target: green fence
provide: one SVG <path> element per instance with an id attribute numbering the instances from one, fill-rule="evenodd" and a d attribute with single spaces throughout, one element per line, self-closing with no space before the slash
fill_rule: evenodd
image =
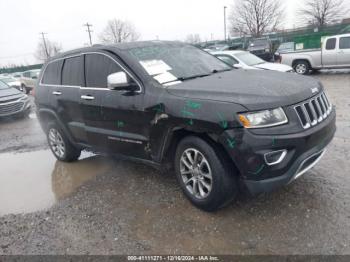
<path id="1" fill-rule="evenodd" d="M 280 31 L 275 33 L 271 33 L 264 36 L 269 38 L 272 42 L 274 46 L 278 47 L 280 43 L 289 42 L 294 42 L 297 44 L 302 44 L 303 49 L 321 48 L 321 41 L 322 37 L 340 34 L 350 33 L 350 23 L 342 23 L 340 24 L 331 25 L 321 28 L 316 28 L 313 26 L 308 27 L 289 30 Z M 252 37 L 248 36 L 240 37 L 241 38 L 230 39 L 226 41 L 209 41 L 198 44 L 199 47 L 206 48 L 211 46 L 220 44 L 221 45 L 226 44 L 232 48 L 230 49 L 246 49 Z"/>
<path id="2" fill-rule="evenodd" d="M 4 74 L 8 73 L 9 74 L 17 72 L 23 72 L 28 70 L 41 69 L 41 66 L 42 68 L 43 64 L 35 64 L 33 65 L 24 66 L 8 67 L 0 68 L 0 74 Z"/>

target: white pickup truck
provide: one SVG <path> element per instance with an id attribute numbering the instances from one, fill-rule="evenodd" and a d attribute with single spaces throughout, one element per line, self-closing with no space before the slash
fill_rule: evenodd
<path id="1" fill-rule="evenodd" d="M 308 74 L 310 70 L 329 69 L 350 68 L 350 34 L 345 34 L 339 35 L 332 36 L 325 38 L 322 44 L 320 49 L 287 52 L 278 54 L 280 58 L 282 63 L 293 67 L 296 72 L 303 75 Z"/>

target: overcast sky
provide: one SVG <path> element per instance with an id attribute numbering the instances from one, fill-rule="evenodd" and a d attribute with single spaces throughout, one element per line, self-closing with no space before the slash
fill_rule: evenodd
<path id="1" fill-rule="evenodd" d="M 202 40 L 210 40 L 212 34 L 215 39 L 223 39 L 223 5 L 228 7 L 228 14 L 235 0 L 101 0 L 61 0 L 57 1 L 47 0 L 0 0 L 0 66 L 12 63 L 32 63 L 36 62 L 33 54 L 40 39 L 39 32 L 46 32 L 48 39 L 61 43 L 64 50 L 80 47 L 88 43 L 88 36 L 83 24 L 87 22 L 93 24 L 93 42 L 98 42 L 98 36 L 105 26 L 108 19 L 116 18 L 125 19 L 132 21 L 140 33 L 142 40 L 152 40 L 158 37 L 162 40 L 184 40 L 187 34 L 199 33 Z M 294 13 L 297 8 L 304 0 L 283 0 L 286 12 L 286 19 L 285 28 L 292 28 L 295 22 Z"/>

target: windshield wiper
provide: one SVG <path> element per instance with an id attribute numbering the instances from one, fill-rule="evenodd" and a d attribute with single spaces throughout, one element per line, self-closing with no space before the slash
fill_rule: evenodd
<path id="1" fill-rule="evenodd" d="M 178 77 L 177 80 L 180 81 L 184 81 L 188 80 L 207 76 L 211 75 L 209 74 L 197 74 L 199 75 L 195 75 L 186 77 Z"/>
<path id="2" fill-rule="evenodd" d="M 232 68 L 234 67 L 230 68 L 219 70 L 216 69 L 212 70 L 212 74 L 219 73 L 227 71 L 230 71 L 234 69 Z"/>
<path id="3" fill-rule="evenodd" d="M 230 71 L 234 68 L 229 68 L 227 69 L 221 70 L 217 70 L 215 69 L 211 71 L 213 72 L 206 74 L 201 74 L 185 77 L 178 77 L 177 79 L 162 83 L 163 84 L 167 84 L 178 81 L 184 81 L 193 79 L 198 78 L 209 76 L 216 73 L 227 71 Z"/>

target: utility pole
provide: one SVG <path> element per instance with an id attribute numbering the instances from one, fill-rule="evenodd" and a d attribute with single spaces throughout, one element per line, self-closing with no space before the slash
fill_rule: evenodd
<path id="1" fill-rule="evenodd" d="M 226 43 L 226 38 L 227 40 L 226 35 L 227 37 L 226 30 L 226 10 L 227 8 L 228 7 L 224 6 L 224 39 Z"/>
<path id="2" fill-rule="evenodd" d="M 89 36 L 90 45 L 92 46 L 92 41 L 91 34 L 93 31 L 89 28 L 92 27 L 92 24 L 89 24 L 87 21 L 87 23 L 82 26 L 86 26 L 87 27 L 87 31 Z"/>
<path id="3" fill-rule="evenodd" d="M 46 42 L 45 36 L 47 33 L 42 32 L 39 34 L 41 34 L 45 50 L 47 60 L 49 57 L 49 55 Z"/>

